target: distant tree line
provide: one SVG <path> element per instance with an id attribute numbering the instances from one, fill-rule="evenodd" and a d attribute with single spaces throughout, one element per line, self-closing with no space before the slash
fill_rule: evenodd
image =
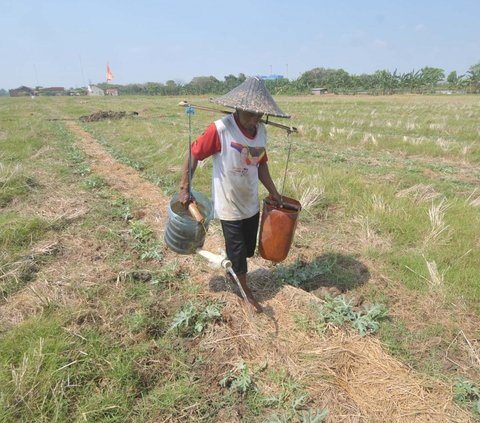
<path id="1" fill-rule="evenodd" d="M 322 88 L 332 93 L 345 94 L 365 93 L 370 94 L 387 95 L 397 93 L 434 93 L 440 90 L 447 90 L 466 93 L 480 93 L 480 63 L 473 66 L 463 75 L 458 75 L 456 71 L 452 71 L 446 76 L 443 69 L 431 67 L 425 67 L 419 70 L 406 73 L 393 72 L 386 70 L 379 70 L 372 74 L 352 75 L 342 69 L 329 69 L 320 67 L 304 72 L 297 80 L 289 80 L 285 78 L 264 81 L 272 94 L 298 95 L 310 93 L 313 88 Z M 220 95 L 227 92 L 245 80 L 246 76 L 242 72 L 237 76 L 231 74 L 226 76 L 222 82 L 213 76 L 196 76 L 190 82 L 185 84 L 178 81 L 170 80 L 165 83 L 150 82 L 142 84 L 134 84 L 122 85 L 108 84 L 109 88 L 117 88 L 120 95 Z M 102 88 L 106 88 L 107 84 L 98 84 Z"/>
<path id="2" fill-rule="evenodd" d="M 320 88 L 331 93 L 346 94 L 356 94 L 361 93 L 377 95 L 386 95 L 398 93 L 433 93 L 443 90 L 465 93 L 480 93 L 480 63 L 474 65 L 463 75 L 458 75 L 456 71 L 452 71 L 446 76 L 443 69 L 431 67 L 425 67 L 419 70 L 405 73 L 392 72 L 387 70 L 379 70 L 371 74 L 352 75 L 342 69 L 331 69 L 318 67 L 305 72 L 296 80 L 290 80 L 286 78 L 265 81 L 268 89 L 273 94 L 296 95 L 309 94 L 313 88 Z M 237 76 L 231 74 L 224 77 L 223 82 L 212 76 L 196 76 L 188 83 L 173 80 L 169 80 L 164 83 L 152 82 L 122 85 L 101 83 L 96 85 L 103 89 L 110 88 L 117 88 L 119 95 L 185 96 L 192 95 L 222 95 L 238 85 L 246 79 L 245 74 L 241 73 Z M 0 95 L 7 95 L 6 90 L 0 90 Z"/>

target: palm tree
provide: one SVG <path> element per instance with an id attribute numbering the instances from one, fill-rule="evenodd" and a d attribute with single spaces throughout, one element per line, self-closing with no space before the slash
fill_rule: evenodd
<path id="1" fill-rule="evenodd" d="M 470 91 L 473 93 L 480 93 L 480 63 L 477 64 L 472 66 L 469 69 L 466 74 L 469 87 Z"/>

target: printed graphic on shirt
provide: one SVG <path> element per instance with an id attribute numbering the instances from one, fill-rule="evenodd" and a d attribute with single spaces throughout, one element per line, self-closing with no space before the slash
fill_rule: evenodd
<path id="1" fill-rule="evenodd" d="M 237 150 L 240 154 L 241 161 L 243 166 L 258 166 L 261 160 L 265 155 L 265 147 L 250 147 L 234 141 L 231 141 L 230 146 Z"/>

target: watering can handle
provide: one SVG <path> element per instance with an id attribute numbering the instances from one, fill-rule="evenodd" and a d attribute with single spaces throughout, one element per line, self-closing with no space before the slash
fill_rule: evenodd
<path id="1" fill-rule="evenodd" d="M 205 222 L 205 218 L 200 211 L 195 200 L 188 202 L 188 209 L 191 215 L 197 222 L 202 224 Z"/>
<path id="2" fill-rule="evenodd" d="M 280 205 L 278 205 L 274 202 L 268 198 L 264 199 L 265 203 L 276 208 L 282 208 L 290 210 L 299 211 L 301 210 L 301 206 L 284 202 Z"/>

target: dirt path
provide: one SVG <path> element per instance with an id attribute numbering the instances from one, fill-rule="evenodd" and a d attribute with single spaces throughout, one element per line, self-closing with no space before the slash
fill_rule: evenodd
<path id="1" fill-rule="evenodd" d="M 69 121 L 66 126 L 78 137 L 80 146 L 89 158 L 91 169 L 95 174 L 101 175 L 111 188 L 119 192 L 125 197 L 132 200 L 139 201 L 143 204 L 142 209 L 138 211 L 144 221 L 156 232 L 159 239 L 163 239 L 167 217 L 168 204 L 170 199 L 165 197 L 160 189 L 152 183 L 141 177 L 139 173 L 132 168 L 118 162 L 88 133 L 81 128 L 76 123 Z M 222 247 L 223 243 L 222 237 L 217 233 L 209 232 L 208 236 L 206 240 L 205 248 L 212 248 L 211 252 L 216 252 Z M 188 257 L 183 257 L 183 259 L 188 261 Z"/>
<path id="2" fill-rule="evenodd" d="M 265 269 L 267 263 L 258 258 L 252 261 L 252 288 L 264 306 L 266 313 L 253 317 L 242 308 L 237 295 L 231 292 L 220 279 L 214 284 L 211 273 L 199 271 L 193 257 L 176 255 L 170 252 L 166 259 L 176 257 L 184 265 L 191 267 L 195 280 L 205 286 L 205 295 L 219 296 L 228 302 L 224 312 L 224 322 L 213 329 L 200 341 L 199 348 L 211 357 L 203 370 L 205 377 L 215 379 L 241 359 L 254 363 L 268 362 L 271 367 L 285 370 L 304 384 L 315 404 L 329 409 L 332 422 L 469 422 L 469 416 L 452 403 L 450 388 L 438 381 L 422 377 L 388 355 L 376 339 L 337 332 L 327 338 L 299 331 L 294 318 L 295 313 L 307 312 L 311 301 L 319 301 L 314 296 L 302 290 L 289 286 L 278 289 Z M 116 190 L 124 196 L 144 203 L 141 212 L 143 220 L 162 238 L 167 216 L 168 199 L 164 197 L 160 189 L 144 179 L 132 168 L 116 162 L 93 137 L 73 122 L 68 122 L 67 127 L 77 136 L 79 145 L 89 157 L 91 170 L 105 179 L 112 189 Z M 214 231 L 208 234 L 206 248 L 214 252 L 223 245 L 221 234 Z M 239 421 L 233 416 L 229 416 L 230 421 Z"/>
<path id="3" fill-rule="evenodd" d="M 159 233 L 162 234 L 167 215 L 168 199 L 165 198 L 159 188 L 142 178 L 135 170 L 128 166 L 118 162 L 89 134 L 73 122 L 66 122 L 67 127 L 77 136 L 80 146 L 88 156 L 92 172 L 98 175 L 101 175 L 112 189 L 122 193 L 126 198 L 140 200 L 143 204 L 144 220 Z"/>

